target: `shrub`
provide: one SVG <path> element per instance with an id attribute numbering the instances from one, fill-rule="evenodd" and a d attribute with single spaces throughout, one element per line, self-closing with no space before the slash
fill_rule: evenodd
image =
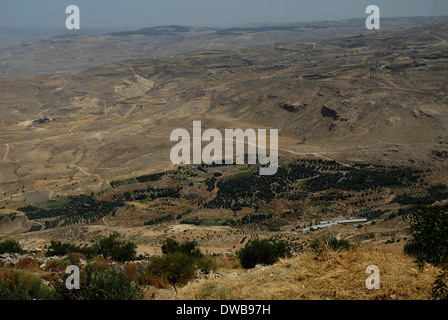
<path id="1" fill-rule="evenodd" d="M 167 241 L 162 245 L 162 253 L 165 254 L 169 253 L 180 252 L 193 257 L 200 258 L 204 256 L 198 247 L 197 242 L 193 241 L 187 241 L 180 244 L 176 241 L 175 240 L 170 238 L 170 239 L 165 240 Z"/>
<path id="2" fill-rule="evenodd" d="M 136 281 L 140 279 L 139 264 L 135 263 L 131 263 L 127 265 L 126 265 L 123 271 L 126 274 L 127 278 L 133 281 Z"/>
<path id="3" fill-rule="evenodd" d="M 432 299 L 437 300 L 448 300 L 448 269 L 444 268 L 442 272 L 437 276 L 435 281 L 431 290 L 431 295 Z"/>
<path id="4" fill-rule="evenodd" d="M 413 207 L 404 215 L 404 219 L 410 220 L 410 230 L 413 236 L 410 242 L 406 244 L 404 249 L 406 253 L 416 258 L 417 265 L 422 270 L 425 263 L 428 262 L 436 266 L 443 267 L 442 271 L 436 278 L 431 291 L 431 297 L 434 299 L 448 299 L 448 205 L 436 206 L 431 207 L 421 206 Z"/>
<path id="5" fill-rule="evenodd" d="M 176 284 L 185 284 L 193 278 L 195 274 L 195 259 L 181 252 L 174 252 L 152 259 L 146 271 L 149 277 L 166 278 L 169 283 L 176 289 Z"/>
<path id="6" fill-rule="evenodd" d="M 170 252 L 176 252 L 174 251 L 178 250 L 179 244 L 177 241 L 171 238 L 169 238 L 165 240 L 166 241 L 162 244 L 161 249 L 163 254 L 166 254 Z"/>
<path id="7" fill-rule="evenodd" d="M 404 215 L 404 219 L 410 220 L 410 230 L 413 236 L 406 249 L 406 252 L 411 254 L 417 259 L 417 263 L 421 266 L 426 262 L 428 262 L 438 266 L 445 266 L 448 262 L 448 205 L 443 206 L 427 207 L 422 206 L 415 207 L 406 214 Z"/>
<path id="8" fill-rule="evenodd" d="M 47 258 L 48 257 L 55 256 L 62 256 L 75 252 L 80 252 L 82 251 L 81 247 L 73 245 L 74 244 L 63 243 L 60 241 L 51 240 L 50 245 L 46 253 Z"/>
<path id="9" fill-rule="evenodd" d="M 168 280 L 166 276 L 167 275 L 154 275 L 150 273 L 146 272 L 142 275 L 141 280 L 140 279 L 141 284 L 153 286 L 160 289 L 168 289 L 171 285 Z"/>
<path id="10" fill-rule="evenodd" d="M 344 239 L 338 239 L 334 236 L 330 236 L 320 239 L 316 239 L 311 243 L 310 247 L 312 251 L 316 254 L 321 254 L 322 252 L 330 250 L 330 251 L 339 252 L 343 250 L 348 250 L 352 247 L 349 241 Z"/>
<path id="11" fill-rule="evenodd" d="M 6 280 L 0 279 L 0 300 L 50 300 L 55 299 L 51 289 L 42 283 L 42 280 L 35 276 L 34 275 L 22 272 L 15 272 L 10 279 Z"/>
<path id="12" fill-rule="evenodd" d="M 210 256 L 203 256 L 201 257 L 196 259 L 196 266 L 200 269 L 206 272 L 213 271 L 215 271 L 216 270 L 218 266 L 217 265 L 216 259 Z"/>
<path id="13" fill-rule="evenodd" d="M 208 271 L 216 269 L 216 264 L 213 258 L 204 256 L 198 247 L 196 242 L 190 241 L 179 243 L 173 239 L 168 238 L 162 246 L 163 256 L 152 259 L 146 271 L 146 281 L 161 283 L 163 284 L 167 282 L 173 286 L 177 292 L 176 284 L 185 284 L 189 281 L 194 278 L 196 268 L 199 268 Z"/>
<path id="14" fill-rule="evenodd" d="M 86 256 L 82 255 L 84 254 L 73 252 L 75 253 L 69 253 L 67 256 L 68 264 L 71 265 L 78 265 L 81 261 L 81 259 L 85 261 L 87 260 Z"/>
<path id="15" fill-rule="evenodd" d="M 216 264 L 216 268 L 237 269 L 235 268 L 242 267 L 238 258 L 233 256 L 231 257 L 224 255 L 221 255 L 214 257 L 214 263 Z"/>
<path id="16" fill-rule="evenodd" d="M 201 288 L 199 292 L 195 295 L 195 299 L 200 300 L 211 300 L 209 299 L 216 300 L 224 300 L 228 299 L 228 298 L 231 293 L 228 289 L 219 287 L 218 286 L 217 284 L 212 282 L 213 283 L 205 283 Z"/>
<path id="17" fill-rule="evenodd" d="M 100 258 L 99 259 L 95 259 L 92 263 L 92 267 L 99 270 L 105 271 L 109 269 L 111 265 L 114 261 L 112 260 Z"/>
<path id="18" fill-rule="evenodd" d="M 124 242 L 116 240 L 116 235 L 111 235 L 110 237 L 100 240 L 98 244 L 98 252 L 103 255 L 103 257 L 107 259 L 111 259 L 124 262 L 128 261 L 132 261 L 136 259 L 136 251 L 137 245 L 131 242 Z"/>
<path id="19" fill-rule="evenodd" d="M 24 251 L 21 246 L 20 243 L 14 240 L 7 240 L 1 243 L 0 244 L 0 254 L 9 253 L 23 253 Z"/>
<path id="20" fill-rule="evenodd" d="M 117 235 L 112 235 L 107 238 L 102 239 L 90 247 L 85 246 L 83 247 L 52 240 L 49 248 L 46 254 L 48 256 L 61 256 L 75 253 L 84 255 L 86 259 L 101 255 L 106 259 L 110 259 L 123 262 L 136 260 L 136 244 L 131 242 L 119 241 L 116 239 Z"/>
<path id="21" fill-rule="evenodd" d="M 33 271 L 39 270 L 39 265 L 38 261 L 34 259 L 29 257 L 22 258 L 24 259 L 19 260 L 15 266 L 17 269 L 21 269 Z"/>
<path id="22" fill-rule="evenodd" d="M 243 248 L 236 253 L 241 262 L 242 268 L 252 268 L 259 264 L 264 264 L 269 265 L 273 264 L 277 262 L 279 258 L 283 258 L 289 253 L 290 249 L 288 245 L 284 241 L 275 242 L 264 239 L 262 240 L 256 239 L 251 241 Z"/>
<path id="23" fill-rule="evenodd" d="M 65 286 L 65 282 L 59 284 L 56 290 L 60 298 L 68 300 L 136 300 L 142 298 L 142 291 L 140 287 L 129 279 L 124 272 L 113 266 L 106 270 L 100 270 L 95 268 L 91 265 L 88 265 L 85 269 L 80 272 L 80 290 L 68 290 Z"/>
<path id="24" fill-rule="evenodd" d="M 325 241 L 326 244 L 330 250 L 337 252 L 344 250 L 349 250 L 351 247 L 350 243 L 348 240 L 342 239 L 338 239 L 335 237 L 331 237 Z"/>
<path id="25" fill-rule="evenodd" d="M 66 262 L 62 259 L 52 259 L 45 263 L 45 269 L 46 271 L 59 272 L 65 271 L 66 266 Z"/>

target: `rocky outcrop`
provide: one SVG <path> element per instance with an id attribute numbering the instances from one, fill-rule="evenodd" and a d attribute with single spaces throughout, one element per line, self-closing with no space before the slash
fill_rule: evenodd
<path id="1" fill-rule="evenodd" d="M 49 261 L 59 259 L 68 259 L 68 256 L 61 257 L 57 256 L 47 257 L 38 257 L 31 255 L 27 254 L 9 253 L 3 253 L 5 254 L 0 254 L 0 266 L 11 267 L 13 267 L 17 265 L 20 260 L 32 258 L 37 261 L 41 269 L 45 269 Z M 80 259 L 78 264 L 82 265 L 86 265 L 87 263 L 84 259 Z"/>

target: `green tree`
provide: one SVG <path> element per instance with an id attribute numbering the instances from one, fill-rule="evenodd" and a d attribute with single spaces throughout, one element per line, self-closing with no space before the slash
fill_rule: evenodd
<path id="1" fill-rule="evenodd" d="M 272 241 L 265 239 L 261 240 L 255 239 L 246 244 L 247 245 L 236 253 L 241 263 L 244 268 L 252 268 L 259 264 L 264 264 L 269 265 L 273 264 L 277 262 L 279 258 L 285 257 L 290 251 L 290 247 L 283 241 Z"/>
<path id="2" fill-rule="evenodd" d="M 448 205 L 443 206 L 437 206 L 431 207 L 421 206 L 415 207 L 407 213 L 404 218 L 410 220 L 410 230 L 413 236 L 413 238 L 405 248 L 406 252 L 411 254 L 417 259 L 417 263 L 421 266 L 426 262 L 439 266 L 445 266 L 448 261 Z"/>
<path id="3" fill-rule="evenodd" d="M 443 206 L 431 206 L 433 207 L 419 206 L 415 207 L 404 215 L 404 219 L 410 220 L 410 231 L 413 236 L 412 240 L 404 247 L 405 252 L 416 258 L 416 262 L 421 270 L 426 262 L 442 268 L 441 272 L 437 277 L 434 283 L 431 292 L 432 299 L 448 299 L 448 205 Z"/>
<path id="4" fill-rule="evenodd" d="M 203 255 L 195 241 L 188 241 L 180 243 L 169 237 L 162 246 L 162 250 L 163 256 L 152 259 L 146 271 L 149 277 L 165 277 L 177 292 L 176 284 L 184 284 L 194 278 L 196 269 L 198 268 L 207 271 L 216 269 L 216 265 L 214 261 L 211 257 L 206 257 Z"/>
<path id="5" fill-rule="evenodd" d="M 198 245 L 196 241 L 186 241 L 182 243 L 178 243 L 175 239 L 170 238 L 165 241 L 161 248 L 163 254 L 178 252 L 180 252 L 193 257 L 199 258 L 203 257 L 203 255 L 201 251 L 198 247 Z"/>
<path id="6" fill-rule="evenodd" d="M 185 284 L 194 277 L 195 273 L 195 260 L 190 256 L 181 252 L 168 252 L 168 253 L 163 255 L 163 256 L 152 259 L 146 271 L 149 276 L 165 277 L 177 292 L 176 284 Z"/>
<path id="7" fill-rule="evenodd" d="M 98 242 L 97 247 L 98 254 L 102 254 L 104 258 L 109 258 L 113 260 L 125 262 L 126 261 L 131 261 L 135 260 L 136 256 L 136 251 L 137 245 L 131 242 L 120 241 L 116 239 L 117 235 L 112 235 L 107 238 L 102 239 Z"/>

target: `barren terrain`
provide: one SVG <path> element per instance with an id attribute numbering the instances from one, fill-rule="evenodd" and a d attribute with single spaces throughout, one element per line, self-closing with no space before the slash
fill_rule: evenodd
<path id="1" fill-rule="evenodd" d="M 409 203 L 447 204 L 448 116 L 448 21 L 421 26 L 366 32 L 337 30 L 330 36 L 296 27 L 266 31 L 228 30 L 217 37 L 217 30 L 188 28 L 183 38 L 177 40 L 178 27 L 149 30 L 168 34 L 147 35 L 139 33 L 103 35 L 96 38 L 84 37 L 53 39 L 0 51 L 0 70 L 3 78 L 30 75 L 34 77 L 0 79 L 0 239 L 18 239 L 26 247 L 44 247 L 53 239 L 85 245 L 114 233 L 137 244 L 139 253 L 160 254 L 160 246 L 167 237 L 197 241 L 204 253 L 232 255 L 255 237 L 282 239 L 292 245 L 296 253 L 301 253 L 313 237 L 333 234 L 369 249 L 378 249 L 401 255 L 408 236 L 404 216 Z M 191 131 L 195 120 L 202 120 L 202 128 L 231 129 L 263 128 L 279 129 L 280 174 L 272 179 L 257 176 L 257 166 L 240 165 L 222 166 L 174 166 L 170 160 L 170 133 L 179 127 Z M 66 68 L 60 68 L 63 59 L 49 65 L 47 52 L 65 49 L 71 40 L 85 53 Z M 327 221 L 336 221 L 364 217 L 365 222 L 338 224 L 327 229 L 304 232 L 300 230 Z M 421 297 L 420 293 L 399 291 L 389 286 L 384 296 Z M 29 69 L 27 49 L 39 58 L 39 52 L 45 52 L 43 60 L 33 65 L 37 71 Z M 111 54 L 107 57 L 86 53 L 86 46 L 97 46 Z M 191 285 L 183 293 L 187 299 L 199 295 L 200 285 Z M 246 298 L 245 294 L 228 288 L 229 284 L 220 282 L 213 285 L 233 292 L 231 297 Z M 156 43 L 145 49 L 149 36 L 164 42 L 159 52 Z M 138 45 L 140 52 L 128 56 L 122 51 Z M 295 297 L 315 293 L 294 291 Z M 281 291 L 268 298 L 284 298 Z M 400 256 L 405 266 L 409 265 L 407 258 Z M 307 39 L 297 36 L 306 33 Z"/>

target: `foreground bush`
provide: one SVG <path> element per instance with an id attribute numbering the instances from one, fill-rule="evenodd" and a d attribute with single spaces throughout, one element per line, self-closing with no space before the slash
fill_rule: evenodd
<path id="1" fill-rule="evenodd" d="M 404 218 L 410 220 L 410 230 L 413 236 L 413 237 L 405 249 L 407 253 L 416 258 L 419 265 L 421 266 L 426 262 L 428 262 L 438 266 L 446 266 L 448 263 L 448 205 L 442 206 L 426 207 L 422 206 L 416 207 L 404 216 Z"/>
<path id="2" fill-rule="evenodd" d="M 180 252 L 172 252 L 174 253 L 162 255 L 163 256 L 152 259 L 146 271 L 149 277 L 164 278 L 172 285 L 175 287 L 177 283 L 178 284 L 185 284 L 193 278 L 195 274 L 195 261 L 192 257 Z"/>
<path id="3" fill-rule="evenodd" d="M 213 258 L 204 256 L 198 247 L 196 242 L 188 242 L 179 243 L 173 239 L 167 239 L 162 246 L 162 250 L 163 256 L 152 259 L 146 271 L 145 279 L 148 283 L 159 284 L 163 286 L 167 282 L 173 286 L 177 292 L 176 284 L 185 284 L 195 277 L 195 272 L 197 268 L 207 271 L 216 270 L 216 264 Z"/>
<path id="4" fill-rule="evenodd" d="M 436 300 L 448 300 L 448 269 L 444 268 L 442 272 L 437 276 L 435 281 L 431 290 L 431 297 Z"/>
<path id="5" fill-rule="evenodd" d="M 448 300 L 448 205 L 434 207 L 418 206 L 411 209 L 403 218 L 410 221 L 410 230 L 413 236 L 410 242 L 406 245 L 404 249 L 406 253 L 416 258 L 417 265 L 422 270 L 425 263 L 429 263 L 442 268 L 442 272 L 437 276 L 431 291 L 431 298 L 438 299 Z"/>
<path id="6" fill-rule="evenodd" d="M 42 283 L 42 280 L 35 276 L 31 274 L 22 272 L 16 272 L 12 274 L 10 279 L 4 280 L 0 278 L 0 300 L 51 300 L 55 298 L 51 289 Z"/>
<path id="7" fill-rule="evenodd" d="M 240 261 L 243 268 L 254 268 L 257 264 L 261 264 L 270 265 L 275 263 L 281 258 L 285 258 L 290 251 L 289 246 L 284 242 L 270 241 L 266 239 L 261 240 L 257 239 L 251 241 L 243 248 L 236 253 Z"/>
<path id="8" fill-rule="evenodd" d="M 124 272 L 119 270 L 114 266 L 112 266 L 106 270 L 97 269 L 90 265 L 88 265 L 85 269 L 80 272 L 80 290 L 68 290 L 65 285 L 65 281 L 59 283 L 56 289 L 58 298 L 66 300 L 137 300 L 142 298 L 142 289 L 128 278 Z"/>

